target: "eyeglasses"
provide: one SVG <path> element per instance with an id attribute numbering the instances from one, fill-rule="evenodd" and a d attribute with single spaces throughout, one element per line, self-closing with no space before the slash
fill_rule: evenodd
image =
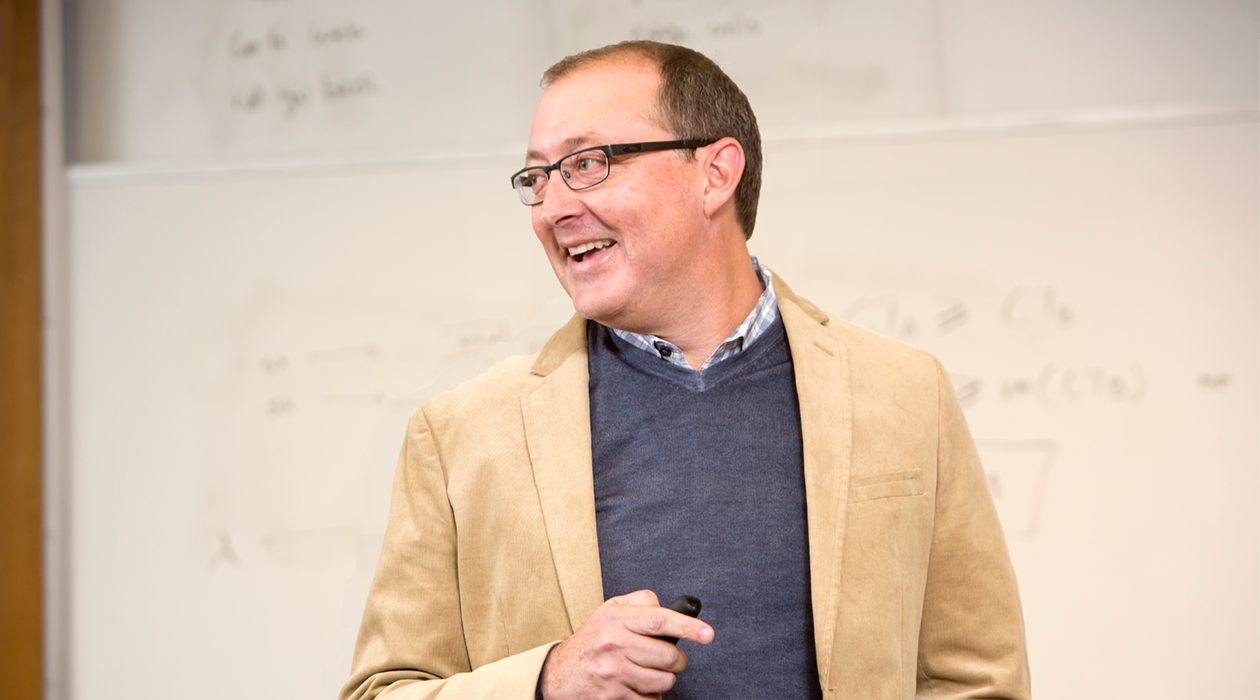
<path id="1" fill-rule="evenodd" d="M 608 178 L 611 159 L 617 156 L 658 151 L 699 148 L 713 143 L 718 139 L 690 139 L 684 140 L 607 145 L 583 149 L 565 156 L 552 165 L 532 166 L 524 168 L 511 176 L 512 185 L 525 205 L 534 206 L 542 202 L 552 171 L 559 170 L 566 185 L 573 191 L 580 191 L 596 186 Z"/>

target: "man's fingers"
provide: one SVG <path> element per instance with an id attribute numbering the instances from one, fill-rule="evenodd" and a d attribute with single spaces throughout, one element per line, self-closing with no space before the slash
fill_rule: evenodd
<path id="1" fill-rule="evenodd" d="M 673 687 L 678 673 L 687 667 L 687 655 L 675 646 L 658 637 L 673 637 L 703 644 L 711 642 L 715 633 L 707 623 L 659 606 L 659 601 L 653 591 L 643 590 L 609 599 L 569 638 L 556 647 L 549 658 L 542 682 L 544 696 L 550 698 L 570 698 L 581 697 L 658 698 Z"/>
<path id="2" fill-rule="evenodd" d="M 636 693 L 646 696 L 659 698 L 664 693 L 672 689 L 676 682 L 675 674 L 650 668 L 636 667 L 627 673 L 623 681 L 625 686 Z"/>
<path id="3" fill-rule="evenodd" d="M 627 630 L 641 635 L 653 637 L 672 637 L 706 645 L 714 639 L 714 630 L 705 622 L 665 608 L 641 606 L 620 611 L 622 623 Z"/>
<path id="4" fill-rule="evenodd" d="M 677 674 L 685 670 L 688 662 L 687 655 L 673 644 L 657 639 L 644 639 L 639 644 L 626 648 L 624 652 L 628 661 L 637 666 L 648 669 L 658 670 L 672 674 Z"/>
<path id="5" fill-rule="evenodd" d="M 646 589 L 611 598 L 606 602 L 621 606 L 617 611 L 617 616 L 628 631 L 651 637 L 672 637 L 701 644 L 708 644 L 714 637 L 714 632 L 709 625 L 695 618 L 661 607 L 658 598 L 654 592 Z"/>

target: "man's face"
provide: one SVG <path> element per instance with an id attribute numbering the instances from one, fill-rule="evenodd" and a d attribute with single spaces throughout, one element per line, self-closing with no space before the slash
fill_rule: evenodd
<path id="1" fill-rule="evenodd" d="M 703 282 L 704 269 L 694 259 L 703 255 L 697 238 L 704 229 L 703 203 L 704 173 L 699 160 L 687 161 L 681 151 L 662 151 L 614 158 L 606 181 L 590 189 L 574 193 L 553 171 L 542 203 L 532 208 L 532 224 L 558 278 L 580 315 L 617 328 L 646 333 L 658 333 L 687 311 L 688 290 Z M 550 84 L 539 101 L 530 135 L 528 165 L 549 164 L 585 146 L 671 140 L 676 137 L 650 117 L 661 80 L 656 67 L 638 60 L 607 60 L 577 70 Z M 605 246 L 574 255 L 571 250 L 594 242 Z"/>

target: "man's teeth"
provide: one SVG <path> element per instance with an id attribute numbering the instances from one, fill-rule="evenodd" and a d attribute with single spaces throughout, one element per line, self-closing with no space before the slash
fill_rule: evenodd
<path id="1" fill-rule="evenodd" d="M 590 250 L 602 248 L 613 244 L 613 240 L 602 240 L 585 243 L 567 249 L 570 255 L 574 257 L 581 255 Z"/>

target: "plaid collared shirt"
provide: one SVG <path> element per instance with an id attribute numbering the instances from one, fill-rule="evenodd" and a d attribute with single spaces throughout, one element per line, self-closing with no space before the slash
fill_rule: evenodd
<path id="1" fill-rule="evenodd" d="M 759 263 L 756 257 L 752 256 L 751 261 L 763 287 L 763 292 L 751 313 L 713 352 L 699 370 L 705 369 L 740 353 L 758 339 L 777 319 L 777 302 L 771 272 Z M 610 329 L 617 335 L 632 345 L 649 352 L 682 368 L 691 369 L 679 347 L 652 335 L 644 335 L 618 329 Z"/>

